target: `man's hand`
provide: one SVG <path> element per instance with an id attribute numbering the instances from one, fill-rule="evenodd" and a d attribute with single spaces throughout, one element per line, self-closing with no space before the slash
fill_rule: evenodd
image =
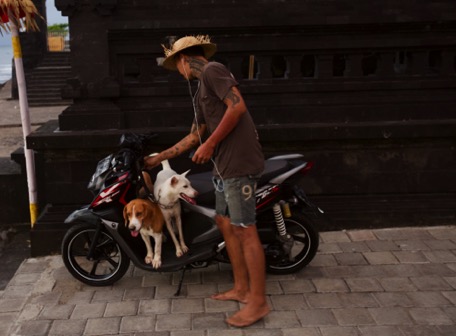
<path id="1" fill-rule="evenodd" d="M 192 158 L 192 161 L 198 164 L 202 164 L 206 163 L 211 159 L 214 152 L 215 146 L 214 146 L 209 142 L 207 141 L 200 146 L 199 146 Z"/>

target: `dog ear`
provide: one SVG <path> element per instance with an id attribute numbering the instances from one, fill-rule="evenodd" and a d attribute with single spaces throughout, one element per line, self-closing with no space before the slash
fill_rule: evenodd
<path id="1" fill-rule="evenodd" d="M 184 178 L 190 171 L 190 169 L 188 170 L 182 174 L 181 174 Z"/>
<path id="2" fill-rule="evenodd" d="M 143 213 L 143 217 L 142 221 L 148 221 L 151 217 L 152 219 L 153 213 L 152 215 L 151 210 L 149 206 L 143 205 L 142 211 Z"/>
<path id="3" fill-rule="evenodd" d="M 129 204 L 125 205 L 123 210 L 123 214 L 125 225 L 126 226 L 128 226 L 129 223 L 127 214 L 128 210 L 127 207 L 128 209 L 128 205 Z"/>
<path id="4" fill-rule="evenodd" d="M 171 178 L 170 185 L 173 187 L 178 184 L 179 180 L 178 177 L 174 176 Z"/>

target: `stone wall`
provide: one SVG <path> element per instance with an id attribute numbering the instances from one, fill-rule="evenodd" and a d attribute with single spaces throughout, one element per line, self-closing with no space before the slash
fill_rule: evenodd
<path id="1" fill-rule="evenodd" d="M 60 115 L 58 124 L 30 136 L 29 144 L 45 158 L 43 169 L 48 179 L 43 202 L 55 205 L 85 203 L 90 199 L 85 186 L 97 160 L 116 144 L 118 134 L 125 130 L 158 132 L 155 150 L 160 150 L 172 144 L 188 132 L 192 118 L 191 104 L 186 83 L 177 74 L 165 71 L 156 62 L 162 55 L 161 45 L 186 34 L 209 34 L 219 48 L 214 59 L 227 65 L 239 81 L 241 90 L 257 125 L 265 152 L 269 155 L 279 152 L 301 152 L 317 164 L 304 183 L 308 192 L 325 207 L 334 227 L 394 225 L 412 225 L 453 220 L 456 215 L 452 203 L 456 197 L 455 116 L 456 88 L 456 3 L 451 0 L 419 1 L 313 0 L 253 0 L 248 2 L 196 0 L 140 1 L 115 0 L 97 1 L 55 0 L 56 6 L 69 17 L 71 54 L 73 74 L 63 91 L 65 97 L 74 99 L 74 104 Z M 74 192 L 61 195 L 62 186 L 71 187 Z M 249 74 L 249 60 L 254 64 Z"/>

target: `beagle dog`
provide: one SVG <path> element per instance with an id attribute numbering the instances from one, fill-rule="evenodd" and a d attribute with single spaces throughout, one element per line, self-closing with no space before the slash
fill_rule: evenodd
<path id="1" fill-rule="evenodd" d="M 163 238 L 164 217 L 161 210 L 158 205 L 147 199 L 138 199 L 140 198 L 131 200 L 124 208 L 123 214 L 126 227 L 130 230 L 132 236 L 137 237 L 140 233 L 147 249 L 147 254 L 145 258 L 145 264 L 151 264 L 154 269 L 158 269 L 161 265 L 161 254 Z M 155 254 L 151 245 L 150 237 L 153 237 L 155 242 Z"/>

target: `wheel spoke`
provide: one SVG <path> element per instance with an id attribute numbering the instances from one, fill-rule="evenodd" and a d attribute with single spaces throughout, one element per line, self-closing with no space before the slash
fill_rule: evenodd
<path id="1" fill-rule="evenodd" d="M 307 241 L 309 241 L 305 238 L 307 237 L 295 236 L 293 234 L 293 239 L 296 241 L 302 242 L 302 243 L 306 244 Z"/>
<path id="2" fill-rule="evenodd" d="M 111 264 L 111 266 L 115 267 L 113 268 L 115 269 L 117 268 L 119 263 L 113 260 L 113 258 L 109 257 L 107 257 L 106 260 L 107 261 Z"/>
<path id="3" fill-rule="evenodd" d="M 101 242 L 97 244 L 97 248 L 103 247 L 105 245 L 112 243 L 112 240 L 108 238 L 104 239 L 104 241 L 101 241 Z"/>
<path id="4" fill-rule="evenodd" d="M 107 250 L 103 250 L 101 255 L 98 260 L 101 261 L 106 261 L 112 266 L 114 270 L 119 266 L 119 262 L 117 262 L 105 251 Z M 107 239 L 99 245 L 97 247 L 108 244 L 113 242 L 109 239 Z M 114 254 L 117 256 L 118 254 L 119 253 Z"/>
<path id="5" fill-rule="evenodd" d="M 96 271 L 99 264 L 99 260 L 95 260 L 92 267 L 91 271 L 88 273 L 92 276 L 96 275 Z"/>

